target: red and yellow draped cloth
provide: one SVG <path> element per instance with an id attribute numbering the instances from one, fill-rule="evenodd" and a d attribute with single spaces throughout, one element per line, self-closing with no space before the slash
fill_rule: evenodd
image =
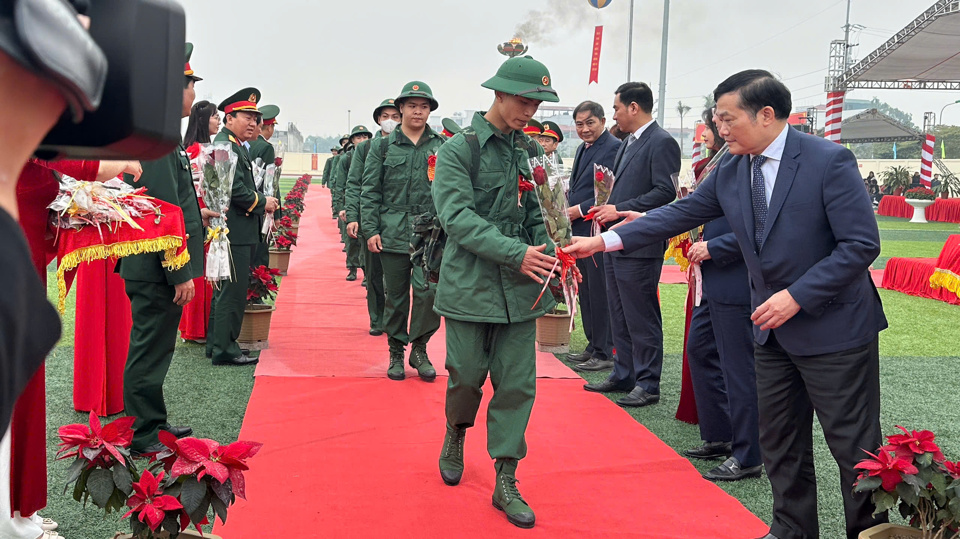
<path id="1" fill-rule="evenodd" d="M 946 242 L 939 256 L 934 273 L 929 280 L 931 287 L 935 289 L 943 288 L 955 294 L 960 298 L 960 235 L 951 235 Z"/>
<path id="2" fill-rule="evenodd" d="M 138 254 L 164 252 L 163 266 L 171 271 L 182 268 L 190 259 L 186 246 L 185 227 L 181 208 L 158 199 L 154 199 L 161 212 L 160 216 L 131 217 L 144 230 L 137 230 L 125 223 L 116 223 L 111 226 L 103 224 L 98 227 L 90 225 L 75 229 L 59 229 L 57 244 L 59 265 L 57 270 L 58 288 L 58 309 L 62 315 L 65 310 L 66 287 L 65 274 L 83 262 L 110 259 L 116 259 Z"/>

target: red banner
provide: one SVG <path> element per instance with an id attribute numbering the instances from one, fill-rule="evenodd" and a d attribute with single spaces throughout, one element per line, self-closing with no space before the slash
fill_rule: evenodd
<path id="1" fill-rule="evenodd" d="M 597 26 L 595 29 L 595 34 L 591 67 L 590 78 L 588 84 L 593 83 L 598 83 L 600 54 L 601 54 L 602 37 L 603 31 L 603 26 Z"/>
<path id="2" fill-rule="evenodd" d="M 311 161 L 311 170 L 318 170 L 318 155 L 316 154 L 312 154 Z"/>

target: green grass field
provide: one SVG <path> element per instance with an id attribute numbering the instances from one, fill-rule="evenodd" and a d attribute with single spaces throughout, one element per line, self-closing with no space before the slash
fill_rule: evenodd
<path id="1" fill-rule="evenodd" d="M 960 327 L 960 308 L 943 303 L 882 290 L 881 295 L 891 327 L 880 335 L 883 432 L 892 434 L 895 425 L 934 430 L 948 458 L 960 459 L 960 394 L 954 388 L 953 379 L 960 366 L 956 328 Z M 171 423 L 193 425 L 196 435 L 226 442 L 236 440 L 253 384 L 253 368 L 214 368 L 204 357 L 201 345 L 180 342 L 165 387 Z M 61 522 L 60 533 L 71 539 L 91 539 L 112 537 L 114 531 L 129 529 L 115 514 L 105 517 L 93 507 L 84 508 L 63 493 L 62 479 L 68 463 L 54 460 L 58 439 L 55 432 L 60 425 L 86 421 L 85 415 L 72 411 L 73 345 L 73 294 L 69 295 L 63 337 L 47 361 L 47 419 L 50 505 L 42 514 Z M 661 285 L 665 354 L 661 403 L 655 406 L 626 411 L 677 451 L 699 444 L 698 427 L 674 420 L 679 394 L 685 290 L 683 285 Z M 948 234 L 958 232 L 958 225 L 933 223 L 926 225 L 909 224 L 905 220 L 879 217 L 884 252 L 875 265 L 880 268 L 890 256 L 936 256 Z M 839 477 L 819 427 L 815 427 L 816 454 L 822 538 L 827 539 L 841 538 L 843 529 Z M 769 521 L 771 506 L 769 483 L 764 478 L 719 485 L 762 519 Z M 580 351 L 586 344 L 579 328 L 572 337 L 571 350 Z M 293 186 L 294 178 L 280 180 L 283 193 Z M 702 472 L 717 464 L 693 462 Z M 600 381 L 606 374 L 583 376 L 588 381 Z M 55 279 L 50 279 L 50 297 L 55 298 Z M 623 394 L 611 394 L 608 398 L 615 399 Z"/>

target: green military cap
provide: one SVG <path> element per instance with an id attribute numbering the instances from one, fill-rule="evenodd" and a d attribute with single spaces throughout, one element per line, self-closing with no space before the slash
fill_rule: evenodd
<path id="1" fill-rule="evenodd" d="M 543 128 L 541 136 L 546 136 L 554 138 L 559 142 L 563 142 L 564 138 L 562 131 L 560 127 L 557 123 L 550 121 L 544 121 L 543 124 Z"/>
<path id="2" fill-rule="evenodd" d="M 341 146 L 341 148 L 347 144 L 345 143 L 349 142 L 349 140 L 351 135 L 350 134 L 346 134 L 342 136 L 341 136 L 339 140 L 339 142 Z"/>
<path id="3" fill-rule="evenodd" d="M 351 139 L 353 136 L 365 134 L 372 137 L 373 135 L 365 126 L 359 125 L 354 128 L 350 135 Z"/>
<path id="4" fill-rule="evenodd" d="M 277 123 L 277 118 L 280 112 L 280 108 L 275 105 L 265 105 L 259 108 L 259 110 L 263 116 L 263 125 L 272 125 Z"/>
<path id="5" fill-rule="evenodd" d="M 342 147 L 338 147 L 340 146 L 331 148 L 331 152 L 334 151 L 340 152 L 342 149 Z"/>
<path id="6" fill-rule="evenodd" d="M 374 110 L 373 117 L 374 120 L 379 126 L 380 122 L 379 118 L 385 108 L 396 108 L 399 112 L 399 107 L 396 103 L 395 99 L 389 98 L 391 99 L 386 99 Z"/>
<path id="7" fill-rule="evenodd" d="M 405 85 L 399 97 L 397 97 L 395 101 L 400 105 L 406 98 L 423 98 L 429 100 L 431 105 L 431 111 L 436 110 L 439 106 L 438 102 L 433 96 L 431 88 L 426 83 L 419 81 L 412 81 Z"/>
<path id="8" fill-rule="evenodd" d="M 261 113 L 256 106 L 261 97 L 260 91 L 253 87 L 249 87 L 241 90 L 224 100 L 218 105 L 218 109 L 226 113 L 247 111 L 245 112 Z"/>
<path id="9" fill-rule="evenodd" d="M 549 102 L 560 102 L 556 91 L 552 87 L 550 74 L 545 65 L 529 56 L 522 56 L 509 59 L 502 64 L 495 76 L 485 82 L 480 86 L 496 91 L 531 99 Z"/>
<path id="10" fill-rule="evenodd" d="M 187 42 L 185 49 L 185 60 L 184 75 L 189 78 L 196 82 L 196 81 L 204 80 L 196 75 L 190 65 L 190 60 L 195 46 L 191 43 Z"/>
<path id="11" fill-rule="evenodd" d="M 527 135 L 533 137 L 539 136 L 543 131 L 543 125 L 538 121 L 534 119 L 529 119 L 527 126 L 522 131 Z"/>
<path id="12" fill-rule="evenodd" d="M 443 134 L 448 137 L 452 137 L 456 134 L 460 132 L 462 129 L 460 125 L 450 118 L 443 118 L 441 122 L 443 129 Z"/>

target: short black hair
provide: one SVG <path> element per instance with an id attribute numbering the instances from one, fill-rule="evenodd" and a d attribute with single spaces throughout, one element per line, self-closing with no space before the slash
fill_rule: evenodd
<path id="1" fill-rule="evenodd" d="M 652 113 L 653 107 L 653 94 L 651 89 L 646 83 L 638 82 L 630 82 L 622 84 L 614 94 L 618 95 L 621 103 L 628 106 L 632 103 L 637 103 L 641 110 L 648 114 Z"/>
<path id="2" fill-rule="evenodd" d="M 589 100 L 581 103 L 574 109 L 573 114 L 574 121 L 577 116 L 583 112 L 588 112 L 593 116 L 601 120 L 605 118 L 603 107 L 598 103 Z"/>
<path id="3" fill-rule="evenodd" d="M 734 92 L 738 93 L 740 107 L 751 114 L 755 115 L 765 107 L 769 106 L 774 110 L 776 119 L 781 120 L 787 120 L 792 112 L 792 100 L 790 91 L 782 82 L 778 80 L 768 71 L 755 69 L 742 71 L 731 76 L 721 83 L 714 91 L 714 100 L 717 101 L 723 96 Z"/>

